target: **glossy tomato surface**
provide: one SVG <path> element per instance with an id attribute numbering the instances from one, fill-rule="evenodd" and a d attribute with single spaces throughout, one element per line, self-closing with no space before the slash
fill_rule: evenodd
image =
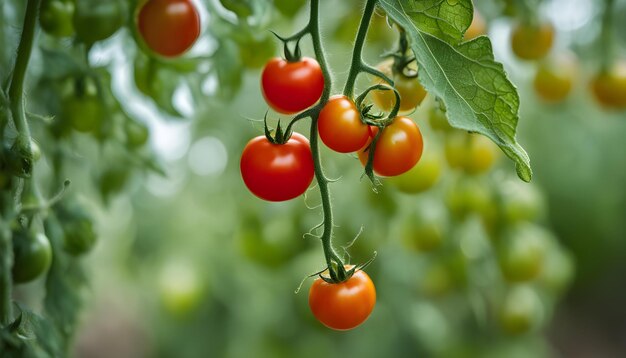
<path id="1" fill-rule="evenodd" d="M 320 278 L 316 279 L 310 288 L 309 297 L 309 306 L 314 316 L 327 327 L 337 330 L 347 330 L 355 328 L 364 322 L 372 312 L 376 302 L 376 293 L 374 284 L 368 275 L 363 270 L 357 270 L 351 278 L 343 282 L 336 284 L 327 283 Z"/>
<path id="2" fill-rule="evenodd" d="M 290 62 L 281 58 L 273 58 L 266 65 L 262 74 L 261 85 L 263 94 L 266 101 L 271 108 L 280 113 L 289 114 L 297 113 L 310 107 L 320 99 L 324 88 L 324 79 L 322 71 L 317 61 L 311 58 L 305 57 L 296 62 Z"/>
<path id="3" fill-rule="evenodd" d="M 374 156 L 373 168 L 376 173 L 381 176 L 395 176 L 406 172 L 415 166 L 422 156 L 423 146 L 423 138 L 418 126 L 411 119 L 400 116 L 395 118 L 391 124 L 385 128 L 376 145 Z M 370 143 L 358 152 L 359 158 L 363 165 L 367 164 Z"/>
<path id="4" fill-rule="evenodd" d="M 349 153 L 354 152 L 362 148 L 369 138 L 369 130 L 368 126 L 362 122 L 360 113 L 353 101 L 344 96 L 333 96 L 320 112 L 318 123 L 319 135 L 325 145 L 336 152 L 343 153 Z"/>
<path id="5" fill-rule="evenodd" d="M 182 55 L 185 52 L 195 43 L 200 33 L 200 18 L 197 10 L 194 4 L 189 0 L 148 0 L 140 10 L 137 18 L 138 30 L 146 44 L 151 50 L 164 57 L 174 57 Z"/>
<path id="6" fill-rule="evenodd" d="M 293 133 L 292 137 L 284 144 L 272 144 L 264 135 L 253 138 L 245 147 L 241 158 L 240 167 L 243 180 L 250 191 L 261 199 L 272 201 L 283 201 L 292 199 L 304 193 L 312 182 L 314 175 L 314 167 L 312 155 L 308 139 L 298 133 Z"/>

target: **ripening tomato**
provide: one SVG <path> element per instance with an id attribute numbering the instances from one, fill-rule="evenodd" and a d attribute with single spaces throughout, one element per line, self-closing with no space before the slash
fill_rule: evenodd
<path id="1" fill-rule="evenodd" d="M 591 90 L 597 102 L 606 109 L 626 109 L 626 61 L 621 61 L 616 64 L 609 70 L 598 73 L 591 81 Z"/>
<path id="2" fill-rule="evenodd" d="M 138 30 L 146 44 L 151 50 L 164 57 L 176 57 L 181 55 L 189 49 L 195 42 L 199 36 L 200 32 L 200 19 L 198 11 L 192 1 L 188 0 L 148 0 L 141 8 L 138 14 L 137 21 Z"/>
<path id="3" fill-rule="evenodd" d="M 350 330 L 362 324 L 369 316 L 373 310 L 376 300 L 375 286 L 369 276 L 363 270 L 357 270 L 349 279 L 343 282 L 335 284 L 328 283 L 318 277 L 311 286 L 309 294 L 309 306 L 314 316 L 322 323 L 329 328 L 337 330 Z"/>
<path id="4" fill-rule="evenodd" d="M 539 66 L 533 82 L 535 91 L 540 98 L 546 102 L 555 103 L 562 101 L 567 97 L 572 90 L 576 75 L 576 64 L 574 56 L 562 54 L 560 56 L 542 63 Z"/>
<path id="5" fill-rule="evenodd" d="M 384 129 L 377 142 L 374 155 L 373 168 L 376 173 L 381 176 L 394 176 L 399 175 L 408 171 L 415 166 L 422 156 L 423 146 L 423 139 L 419 127 L 410 119 L 406 117 L 400 116 L 395 118 L 391 124 Z M 364 167 L 367 163 L 369 154 L 370 140 L 358 153 L 359 158 Z"/>
<path id="6" fill-rule="evenodd" d="M 262 74 L 261 85 L 263 94 L 266 101 L 271 108 L 280 113 L 287 114 L 291 114 L 299 112 L 310 107 L 320 99 L 324 88 L 324 77 L 321 68 L 316 60 L 308 57 L 303 57 L 299 61 L 291 62 L 281 58 L 273 58 L 266 64 Z"/>
<path id="7" fill-rule="evenodd" d="M 370 131 L 368 125 L 362 122 L 360 112 L 352 100 L 342 95 L 338 95 L 331 98 L 321 111 L 319 116 L 318 123 L 319 135 L 325 145 L 336 152 L 343 153 L 349 153 L 354 152 L 360 149 L 365 145 L 369 138 Z"/>
<path id="8" fill-rule="evenodd" d="M 535 60 L 540 59 L 546 56 L 552 47 L 554 36 L 554 29 L 550 23 L 545 22 L 537 26 L 528 24 L 517 24 L 512 31 L 511 44 L 514 54 L 519 58 L 525 60 Z"/>
<path id="9" fill-rule="evenodd" d="M 405 113 L 413 111 L 424 99 L 427 93 L 423 86 L 419 82 L 418 78 L 409 78 L 400 73 L 394 73 L 393 69 L 394 59 L 389 59 L 380 63 L 377 68 L 386 75 L 394 80 L 394 85 L 400 96 L 400 112 Z M 395 106 L 395 93 L 391 90 L 382 91 L 376 90 L 372 92 L 374 101 L 378 107 L 385 111 L 390 111 Z M 414 61 L 408 69 L 417 73 L 417 66 Z M 381 78 L 375 81 L 378 84 L 386 84 Z"/>
<path id="10" fill-rule="evenodd" d="M 487 25 L 485 20 L 480 13 L 474 8 L 474 13 L 472 21 L 469 27 L 466 31 L 464 35 L 464 40 L 470 40 L 487 33 Z"/>
<path id="11" fill-rule="evenodd" d="M 314 166 L 309 140 L 299 133 L 293 133 L 291 138 L 284 144 L 273 144 L 264 136 L 259 136 L 248 142 L 243 151 L 241 158 L 240 167 L 243 180 L 250 191 L 261 199 L 272 201 L 283 201 L 292 199 L 303 194 L 308 188 L 314 177 Z"/>

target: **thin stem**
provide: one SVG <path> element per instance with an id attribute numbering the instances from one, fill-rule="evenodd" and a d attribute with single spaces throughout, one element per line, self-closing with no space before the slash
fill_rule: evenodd
<path id="1" fill-rule="evenodd" d="M 323 71 L 325 86 L 319 104 L 311 111 L 310 142 L 314 163 L 314 170 L 320 192 L 324 217 L 323 224 L 324 227 L 321 239 L 325 257 L 329 272 L 332 280 L 336 282 L 345 279 L 346 274 L 343 262 L 332 246 L 333 227 L 334 225 L 331 201 L 329 187 L 329 180 L 325 175 L 322 166 L 319 148 L 319 143 L 318 128 L 317 124 L 320 111 L 329 99 L 332 86 L 332 80 L 321 40 L 319 25 L 319 0 L 311 0 L 310 22 L 307 27 L 310 31 L 314 50 L 318 62 Z M 340 271 L 337 274 L 336 269 Z"/>
<path id="2" fill-rule="evenodd" d="M 377 0 L 367 0 L 356 37 L 349 75 L 343 90 L 343 94 L 349 98 L 352 98 L 354 93 L 354 88 L 357 76 L 363 69 L 366 66 L 363 62 L 362 57 L 362 53 L 370 21 L 374 11 Z"/>
<path id="3" fill-rule="evenodd" d="M 16 60 L 8 93 L 10 101 L 12 116 L 18 135 L 26 137 L 30 140 L 30 131 L 26 119 L 24 108 L 24 81 L 32 50 L 37 18 L 41 0 L 29 0 L 26 9 L 23 28 L 20 41 L 18 48 Z"/>
<path id="4" fill-rule="evenodd" d="M 13 251 L 12 238 L 9 219 L 13 217 L 14 204 L 11 195 L 9 191 L 0 192 L 0 197 L 2 208 L 2 215 L 0 215 L 0 327 L 7 325 L 12 320 L 12 283 L 11 270 L 13 263 Z"/>

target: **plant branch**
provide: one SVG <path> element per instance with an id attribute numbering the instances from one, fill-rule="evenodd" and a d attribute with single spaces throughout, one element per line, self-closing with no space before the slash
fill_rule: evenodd
<path id="1" fill-rule="evenodd" d="M 363 14 L 356 37 L 349 74 L 343 92 L 346 97 L 352 98 L 354 93 L 354 88 L 357 76 L 364 68 L 369 67 L 364 62 L 362 58 L 362 52 L 370 22 L 372 16 L 377 2 L 377 0 L 367 0 Z M 389 79 L 385 77 L 385 81 L 392 83 Z"/>

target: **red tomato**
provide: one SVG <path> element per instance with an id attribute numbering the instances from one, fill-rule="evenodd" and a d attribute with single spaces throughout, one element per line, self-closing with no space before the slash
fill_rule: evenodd
<path id="1" fill-rule="evenodd" d="M 317 61 L 311 58 L 303 57 L 300 61 L 292 62 L 279 58 L 273 58 L 266 65 L 262 74 L 261 85 L 264 98 L 271 108 L 280 113 L 291 114 L 299 112 L 310 107 L 318 101 L 322 94 L 324 87 L 324 80 L 323 73 Z"/>
<path id="2" fill-rule="evenodd" d="M 416 165 L 421 157 L 423 149 L 423 138 L 418 126 L 410 119 L 406 117 L 400 116 L 395 118 L 391 124 L 385 128 L 377 143 L 374 155 L 373 169 L 379 176 L 395 176 L 406 172 Z M 361 164 L 366 165 L 369 154 L 369 142 L 358 153 Z"/>
<path id="3" fill-rule="evenodd" d="M 292 199 L 304 193 L 312 182 L 314 175 L 314 167 L 312 155 L 308 139 L 298 133 L 293 133 L 291 138 L 284 144 L 274 144 L 268 141 L 265 136 L 259 136 L 248 142 L 242 154 L 240 165 L 242 177 L 249 190 L 259 198 L 270 201 L 283 201 Z"/>
<path id="4" fill-rule="evenodd" d="M 362 324 L 370 315 L 374 307 L 376 300 L 375 286 L 369 276 L 363 270 L 357 270 L 352 277 L 345 281 L 337 284 L 330 284 L 319 278 L 315 280 L 310 289 L 309 296 L 309 306 L 314 316 L 322 323 L 329 328 L 337 330 L 350 330 Z"/>
<path id="5" fill-rule="evenodd" d="M 337 95 L 332 97 L 324 107 L 320 113 L 318 121 L 319 136 L 327 147 L 335 151 L 341 153 L 349 153 L 354 152 L 362 148 L 369 138 L 369 127 L 361 121 L 361 115 L 355 104 L 345 96 L 341 95 Z"/>
<path id="6" fill-rule="evenodd" d="M 190 0 L 148 0 L 140 10 L 138 16 L 138 29 L 143 39 L 149 48 L 160 55 L 167 57 L 174 57 L 179 56 L 189 49 L 199 37 L 200 31 L 200 18 L 197 9 Z"/>

